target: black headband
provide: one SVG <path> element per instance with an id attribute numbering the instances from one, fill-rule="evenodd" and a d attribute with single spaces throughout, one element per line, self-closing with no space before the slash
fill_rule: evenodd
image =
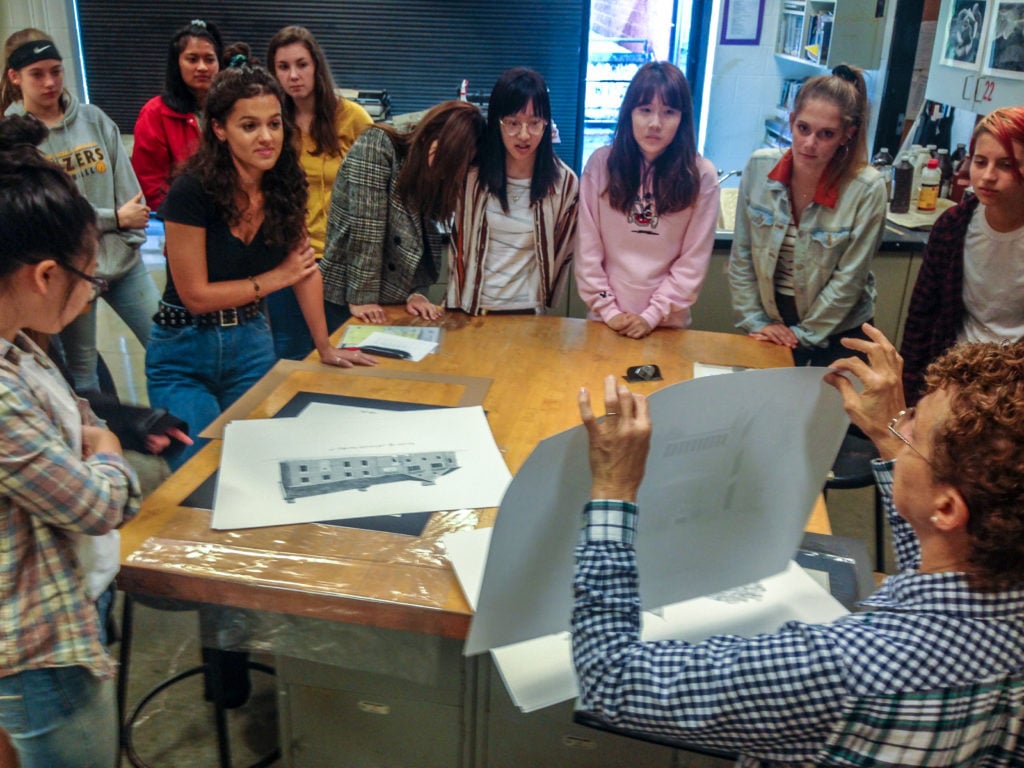
<path id="1" fill-rule="evenodd" d="M 43 40 L 26 42 L 14 50 L 8 58 L 7 68 L 17 70 L 39 61 L 51 59 L 63 60 L 53 41 Z"/>

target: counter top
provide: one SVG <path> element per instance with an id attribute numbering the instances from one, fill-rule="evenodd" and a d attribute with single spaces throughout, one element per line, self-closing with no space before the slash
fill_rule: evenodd
<path id="1" fill-rule="evenodd" d="M 887 220 L 882 242 L 879 249 L 879 254 L 915 252 L 923 250 L 928 238 L 928 231 L 912 230 L 895 224 Z M 730 250 L 732 244 L 733 232 L 726 230 L 716 230 L 714 244 L 714 250 Z"/>

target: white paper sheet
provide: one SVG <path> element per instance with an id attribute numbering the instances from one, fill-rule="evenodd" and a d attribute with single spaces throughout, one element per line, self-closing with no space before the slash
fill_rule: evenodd
<path id="1" fill-rule="evenodd" d="M 693 378 L 695 379 L 710 376 L 727 374 L 741 372 L 749 369 L 741 366 L 726 366 L 694 362 L 693 367 Z"/>
<path id="2" fill-rule="evenodd" d="M 782 573 L 716 596 L 698 598 L 669 606 L 657 612 L 643 612 L 641 638 L 646 641 L 675 639 L 695 643 L 712 636 L 728 634 L 749 637 L 776 631 L 786 622 L 828 623 L 846 614 L 847 610 L 822 588 L 814 578 L 792 561 Z M 525 713 L 574 698 L 579 694 L 571 654 L 571 638 L 568 631 L 509 646 L 493 649 L 492 656 L 513 702 Z"/>
<path id="3" fill-rule="evenodd" d="M 230 423 L 226 428 L 211 525 L 214 529 L 234 529 L 404 513 L 497 506 L 511 477 L 491 433 L 485 414 L 480 406 L 395 412 L 364 412 L 354 419 L 351 408 L 318 405 L 313 414 L 291 419 L 242 420 Z M 435 455 L 451 452 L 458 467 L 447 471 L 427 484 L 397 472 L 391 482 L 375 482 L 362 489 L 352 487 L 286 500 L 283 492 L 281 462 L 308 460 L 314 474 L 319 461 L 352 459 L 360 461 L 365 457 Z"/>
<path id="4" fill-rule="evenodd" d="M 411 361 L 418 362 L 428 355 L 435 351 L 438 346 L 437 342 L 421 340 L 378 331 L 371 334 L 358 344 L 359 347 L 375 346 L 400 350 L 408 353 Z"/>
<path id="5" fill-rule="evenodd" d="M 449 561 L 453 567 L 458 581 L 471 608 L 476 610 L 493 528 L 481 528 L 454 532 L 442 536 Z"/>
<path id="6" fill-rule="evenodd" d="M 848 425 L 837 391 L 822 382 L 824 369 L 788 368 L 750 371 L 689 381 L 660 390 L 649 398 L 654 427 L 646 477 L 638 498 L 641 518 L 637 545 L 644 606 L 665 605 L 756 581 L 784 569 L 798 547 L 808 518 Z M 481 594 L 465 652 L 472 654 L 568 630 L 574 550 L 582 509 L 589 496 L 590 478 L 585 430 L 579 426 L 542 442 L 524 464 L 506 493 L 494 528 Z"/>

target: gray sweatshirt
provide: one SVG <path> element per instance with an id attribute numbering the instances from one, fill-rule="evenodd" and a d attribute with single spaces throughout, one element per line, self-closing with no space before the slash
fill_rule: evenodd
<path id="1" fill-rule="evenodd" d="M 124 275 L 141 258 L 140 247 L 146 238 L 143 229 L 118 230 L 115 211 L 141 191 L 140 187 L 120 138 L 119 128 L 105 113 L 93 105 L 80 103 L 73 94 L 64 93 L 65 110 L 62 122 L 50 128 L 49 135 L 39 148 L 45 155 L 63 168 L 74 180 L 78 188 L 95 209 L 100 234 L 97 275 L 111 280 Z M 6 115 L 25 114 L 23 102 L 16 102 L 8 108 Z"/>

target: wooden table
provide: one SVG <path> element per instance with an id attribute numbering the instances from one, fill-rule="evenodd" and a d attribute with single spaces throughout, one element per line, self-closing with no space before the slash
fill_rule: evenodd
<path id="1" fill-rule="evenodd" d="M 435 512 L 420 537 L 315 524 L 232 531 L 211 531 L 208 512 L 182 505 L 182 501 L 217 469 L 221 444 L 216 438 L 145 500 L 140 515 L 122 530 L 122 568 L 117 582 L 124 591 L 456 638 L 466 637 L 471 613 L 444 554 L 439 537 L 454 530 L 493 525 L 495 509 Z M 311 361 L 283 362 L 204 434 L 217 434 L 226 419 L 272 417 L 296 392 L 307 391 L 450 406 L 482 401 L 496 441 L 514 474 L 540 440 L 578 424 L 577 395 L 580 386 L 588 386 L 599 404 L 605 374 L 624 375 L 627 366 L 654 363 L 660 366 L 664 381 L 632 385 L 635 391 L 650 393 L 669 384 L 691 378 L 693 362 L 754 367 L 791 366 L 790 351 L 736 334 L 659 330 L 640 342 L 620 337 L 601 323 L 554 317 L 489 316 L 472 318 L 451 312 L 444 317 L 440 349 L 419 363 L 385 359 L 375 368 L 335 369 Z M 807 530 L 828 532 L 827 518 L 820 502 Z M 401 308 L 392 312 L 392 323 L 410 322 Z"/>
<path id="2" fill-rule="evenodd" d="M 419 363 L 383 359 L 377 368 L 334 369 L 312 361 L 282 362 L 205 432 L 213 440 L 145 501 L 140 515 L 123 529 L 120 587 L 128 592 L 204 603 L 216 626 L 245 626 L 246 635 L 227 644 L 275 654 L 278 718 L 283 763 L 288 766 L 337 766 L 415 765 L 421 768 L 495 768 L 518 763 L 544 768 L 608 768 L 625 764 L 654 768 L 678 765 L 673 750 L 601 734 L 572 723 L 572 701 L 525 715 L 514 707 L 488 655 L 464 657 L 461 652 L 472 614 L 446 558 L 440 536 L 452 531 L 493 525 L 495 509 L 434 512 L 419 536 L 317 524 L 212 532 L 209 512 L 181 503 L 219 467 L 222 428 L 228 419 L 272 417 L 298 393 L 310 392 L 447 406 L 481 404 L 511 472 L 517 471 L 540 440 L 578 424 L 577 393 L 585 385 L 600 404 L 606 374 L 623 375 L 628 366 L 652 363 L 660 366 L 664 381 L 632 385 L 644 394 L 692 377 L 693 362 L 754 367 L 791 366 L 790 351 L 733 334 L 660 330 L 640 342 L 622 338 L 600 323 L 566 318 L 448 314 L 439 350 Z M 819 502 L 807 530 L 829 532 L 823 505 Z M 391 313 L 391 323 L 410 321 L 400 308 Z"/>

